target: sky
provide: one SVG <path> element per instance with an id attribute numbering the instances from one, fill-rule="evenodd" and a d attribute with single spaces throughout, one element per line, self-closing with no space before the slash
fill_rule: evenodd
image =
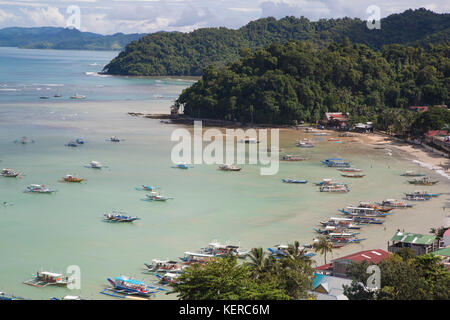
<path id="1" fill-rule="evenodd" d="M 298 17 L 303 16 L 313 21 L 326 18 L 356 17 L 366 21 L 374 12 L 367 13 L 368 7 L 374 5 L 379 8 L 380 18 L 409 9 L 415 9 L 423 7 L 438 13 L 448 13 L 450 9 L 450 0 L 440 0 L 421 1 L 413 0 L 235 0 L 29 0 L 7 1 L 0 0 L 0 28 L 16 26 L 27 27 L 53 26 L 60 27 L 75 26 L 82 31 L 86 31 L 104 34 L 113 34 L 118 32 L 129 33 L 150 33 L 160 31 L 179 31 L 186 32 L 205 27 L 224 27 L 236 29 L 253 20 L 271 16 L 278 19 L 288 15 Z"/>

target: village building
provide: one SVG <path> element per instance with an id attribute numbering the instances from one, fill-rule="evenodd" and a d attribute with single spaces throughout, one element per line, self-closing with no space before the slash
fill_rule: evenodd
<path id="1" fill-rule="evenodd" d="M 388 241 L 388 251 L 392 253 L 396 253 L 403 248 L 408 248 L 412 250 L 416 255 L 420 255 L 432 252 L 439 248 L 439 241 L 435 235 L 428 235 L 409 233 L 397 231 L 391 239 L 392 242 Z"/>
<path id="2" fill-rule="evenodd" d="M 315 273 L 314 276 L 313 285 L 313 289 L 310 293 L 314 295 L 317 300 L 349 300 L 344 294 L 344 286 L 351 286 L 352 280 Z"/>
<path id="3" fill-rule="evenodd" d="M 390 253 L 380 249 L 374 249 L 372 250 L 367 250 L 358 252 L 342 257 L 332 260 L 331 263 L 324 265 L 315 268 L 316 272 L 326 275 L 337 277 L 346 278 L 347 276 L 347 268 L 352 262 L 359 263 L 366 260 L 370 264 L 377 264 L 388 257 Z"/>
<path id="4" fill-rule="evenodd" d="M 341 130 L 346 129 L 348 128 L 349 114 L 347 113 L 338 112 L 334 112 L 332 113 L 325 113 L 324 117 L 322 121 L 323 125 L 330 128 L 341 129 Z"/>

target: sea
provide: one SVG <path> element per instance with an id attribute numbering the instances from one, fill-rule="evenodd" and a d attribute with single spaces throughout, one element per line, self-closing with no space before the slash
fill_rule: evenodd
<path id="1" fill-rule="evenodd" d="M 19 179 L 0 177 L 0 291 L 31 299 L 47 299 L 69 295 L 80 295 L 87 299 L 114 299 L 100 293 L 108 284 L 106 280 L 123 274 L 151 284 L 158 279 L 145 271 L 144 262 L 151 263 L 152 259 L 177 259 L 189 251 L 196 251 L 215 240 L 225 243 L 238 244 L 247 249 L 255 247 L 267 248 L 297 240 L 308 245 L 316 235 L 312 229 L 320 221 L 339 214 L 338 209 L 363 201 L 380 201 L 387 198 L 402 198 L 404 192 L 421 189 L 410 185 L 400 174 L 407 170 L 421 171 L 441 182 L 427 189 L 436 192 L 449 192 L 448 180 L 431 170 L 417 166 L 413 157 L 393 149 L 377 149 L 352 138 L 342 138 L 340 143 L 328 140 L 331 136 L 317 137 L 299 130 L 280 130 L 280 148 L 283 153 L 304 155 L 310 160 L 299 162 L 282 162 L 276 175 L 260 175 L 260 164 L 243 164 L 241 172 L 225 172 L 217 170 L 217 164 L 194 164 L 186 170 L 172 168 L 171 152 L 177 142 L 171 140 L 172 132 L 185 126 L 164 123 L 157 119 L 131 116 L 127 112 L 152 113 L 168 113 L 173 102 L 183 90 L 196 82 L 194 78 L 109 76 L 98 73 L 118 52 L 96 51 L 71 51 L 7 48 L 0 48 L 0 167 L 13 169 L 22 173 Z M 73 289 L 49 286 L 40 288 L 23 284 L 39 270 L 66 274 L 72 265 L 80 269 L 81 287 Z M 323 167 L 320 160 L 338 156 L 350 161 L 366 175 L 363 179 L 342 178 L 336 169 Z M 345 194 L 321 193 L 313 183 L 329 177 L 350 183 L 351 192 Z M 162 194 L 172 198 L 165 202 L 144 202 L 145 192 L 136 189 L 143 185 L 157 186 Z M 103 221 L 103 215 L 115 210 L 141 218 L 133 223 L 110 223 Z M 44 184 L 57 191 L 52 194 L 32 194 L 23 192 L 29 184 Z M 424 210 L 423 215 L 441 214 L 441 200 L 433 199 L 436 203 L 431 211 L 424 203 L 416 205 Z M 313 138 L 315 148 L 301 149 L 294 145 L 295 140 Z M 85 178 L 86 182 L 70 184 L 57 181 L 67 174 Z M 307 179 L 307 184 L 283 184 L 281 178 Z M 100 161 L 105 167 L 98 171 L 85 167 L 92 160 Z M 68 142 L 81 137 L 86 143 L 75 148 L 66 146 Z M 158 293 L 154 299 L 176 299 L 174 295 Z M 124 140 L 116 144 L 106 140 L 112 135 Z M 376 235 L 381 226 L 371 226 L 369 234 Z M 14 143 L 25 136 L 30 140 L 28 144 Z M 75 94 L 87 96 L 82 100 L 69 99 Z"/>

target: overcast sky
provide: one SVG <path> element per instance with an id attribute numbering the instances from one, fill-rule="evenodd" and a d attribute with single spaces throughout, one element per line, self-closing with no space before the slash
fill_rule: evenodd
<path id="1" fill-rule="evenodd" d="M 399 13 L 410 8 L 414 9 L 424 7 L 439 13 L 449 12 L 450 6 L 450 0 L 432 0 L 428 1 L 406 0 L 255 0 L 32 0 L 4 1 L 0 0 L 0 28 L 14 26 L 30 27 L 45 26 L 53 26 L 66 27 L 71 14 L 67 12 L 68 7 L 74 5 L 80 8 L 80 30 L 106 34 L 112 34 L 117 32 L 130 33 L 149 33 L 162 30 L 169 31 L 191 31 L 198 28 L 223 26 L 230 28 L 238 28 L 255 19 L 271 16 L 279 18 L 289 15 L 298 17 L 303 16 L 313 21 L 323 18 L 356 17 L 366 20 L 371 15 L 365 12 L 369 6 L 375 5 L 380 8 L 381 18 L 393 13 Z"/>

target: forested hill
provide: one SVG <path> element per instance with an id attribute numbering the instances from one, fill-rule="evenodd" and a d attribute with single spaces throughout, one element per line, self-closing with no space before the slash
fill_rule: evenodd
<path id="1" fill-rule="evenodd" d="M 0 46 L 27 48 L 34 49 L 57 49 L 80 50 L 121 50 L 129 43 L 145 35 L 143 34 L 129 34 L 117 33 L 113 35 L 104 35 L 87 32 L 82 32 L 76 29 L 61 28 L 55 27 L 37 27 L 33 28 L 12 27 L 8 28 L 0 29 Z"/>
<path id="2" fill-rule="evenodd" d="M 201 75 L 203 69 L 209 65 L 222 66 L 239 58 L 240 50 L 244 48 L 254 49 L 267 46 L 274 42 L 284 43 L 291 40 L 308 40 L 323 47 L 334 42 L 340 42 L 347 38 L 354 43 L 362 43 L 376 50 L 380 49 L 383 45 L 395 43 L 404 44 L 416 44 L 423 45 L 429 42 L 439 42 L 450 38 L 450 14 L 438 14 L 422 8 L 415 10 L 408 10 L 400 14 L 393 14 L 381 20 L 381 29 L 368 30 L 365 21 L 350 18 L 323 20 L 312 22 L 305 18 L 286 17 L 282 19 L 267 18 L 256 20 L 237 30 L 222 28 L 207 28 L 199 29 L 189 33 L 171 32 L 162 32 L 148 35 L 127 45 L 124 51 L 120 54 L 105 67 L 104 72 L 111 74 L 134 75 Z"/>
<path id="3" fill-rule="evenodd" d="M 301 121 L 314 122 L 321 119 L 325 112 L 349 112 L 353 121 L 373 121 L 381 128 L 387 127 L 395 121 L 401 127 L 399 131 L 405 130 L 412 121 L 412 113 L 406 108 L 411 105 L 440 105 L 449 103 L 450 85 L 450 42 L 423 47 L 409 47 L 397 44 L 386 46 L 381 50 L 375 51 L 362 44 L 351 44 L 348 40 L 338 44 L 331 44 L 325 48 L 317 48 L 315 44 L 307 42 L 293 41 L 283 45 L 275 43 L 264 49 L 243 53 L 243 58 L 220 69 L 210 65 L 205 69 L 201 80 L 184 90 L 176 101 L 177 105 L 184 105 L 184 114 L 196 117 L 229 120 L 244 123 L 277 124 L 296 124 Z"/>

